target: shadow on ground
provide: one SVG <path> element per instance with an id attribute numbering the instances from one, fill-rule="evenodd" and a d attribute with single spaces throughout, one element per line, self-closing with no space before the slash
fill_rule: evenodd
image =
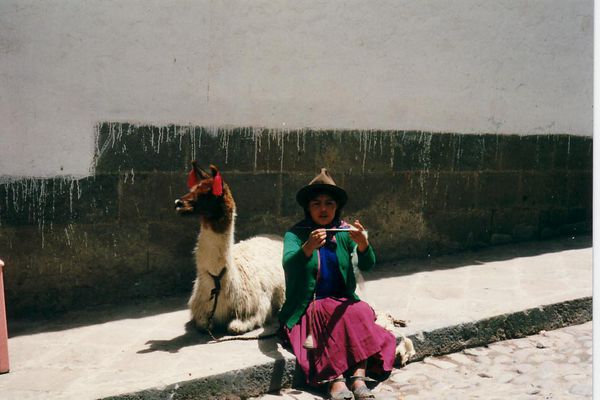
<path id="1" fill-rule="evenodd" d="M 145 343 L 147 348 L 137 351 L 137 354 L 144 354 L 158 351 L 162 351 L 172 353 L 178 353 L 182 348 L 196 345 L 209 343 L 212 339 L 208 333 L 199 331 L 196 327 L 193 321 L 188 321 L 185 325 L 183 334 L 168 340 L 150 340 Z"/>

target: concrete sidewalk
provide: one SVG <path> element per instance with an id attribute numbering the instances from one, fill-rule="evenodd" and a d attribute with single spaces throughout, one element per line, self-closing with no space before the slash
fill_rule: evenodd
<path id="1" fill-rule="evenodd" d="M 91 399 L 113 397 L 125 399 L 148 398 L 155 399 L 248 397 L 290 385 L 294 375 L 294 358 L 272 338 L 258 341 L 233 341 L 214 344 L 206 343 L 211 338 L 184 327 L 190 316 L 185 308 L 186 297 L 144 303 L 140 305 L 68 314 L 56 321 L 41 323 L 9 321 L 9 349 L 11 372 L 0 376 L 0 391 L 2 399 Z M 464 348 L 587 321 L 592 318 L 592 250 L 590 236 L 489 248 L 479 251 L 423 260 L 410 260 L 379 266 L 365 277 L 363 296 L 375 309 L 388 311 L 394 316 L 408 321 L 408 327 L 398 329 L 397 333 L 412 337 L 417 348 L 418 358 L 455 351 Z"/>

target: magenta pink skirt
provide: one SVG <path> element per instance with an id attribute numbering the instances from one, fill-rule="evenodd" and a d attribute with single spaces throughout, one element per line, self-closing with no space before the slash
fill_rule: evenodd
<path id="1" fill-rule="evenodd" d="M 375 314 L 371 307 L 365 302 L 352 300 L 344 298 L 324 298 L 312 303 L 306 312 L 298 323 L 290 329 L 284 328 L 285 333 L 300 366 L 304 372 L 308 385 L 317 386 L 319 382 L 332 379 L 344 373 L 349 369 L 362 361 L 367 360 L 367 376 L 371 377 L 380 381 L 386 379 L 392 370 L 395 357 L 396 341 L 394 335 L 375 323 Z M 313 323 L 313 337 L 317 348 L 310 350 L 304 349 L 303 344 L 308 334 L 308 319 L 309 315 Z"/>

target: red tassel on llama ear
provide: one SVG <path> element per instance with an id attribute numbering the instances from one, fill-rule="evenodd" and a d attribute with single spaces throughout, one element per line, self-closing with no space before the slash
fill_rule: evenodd
<path id="1" fill-rule="evenodd" d="M 193 169 L 189 172 L 187 182 L 188 189 L 191 190 L 194 186 L 198 184 L 199 182 L 196 172 L 194 168 L 191 168 Z"/>
<path id="2" fill-rule="evenodd" d="M 213 195 L 218 196 L 222 196 L 223 194 L 223 184 L 221 174 L 217 172 L 213 179 L 212 191 Z"/>

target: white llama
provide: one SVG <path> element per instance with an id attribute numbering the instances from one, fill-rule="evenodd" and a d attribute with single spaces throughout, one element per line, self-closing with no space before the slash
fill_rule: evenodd
<path id="1" fill-rule="evenodd" d="M 206 173 L 193 162 L 193 167 L 188 178 L 189 193 L 175 201 L 176 211 L 182 214 L 200 214 L 201 227 L 195 250 L 195 256 L 197 275 L 189 302 L 192 318 L 200 329 L 224 329 L 233 334 L 241 334 L 262 326 L 280 310 L 285 298 L 285 282 L 283 269 L 281 264 L 283 245 L 282 239 L 275 236 L 259 236 L 234 244 L 235 216 L 235 204 L 229 187 L 223 182 L 220 174 L 216 167 L 211 165 L 211 174 Z"/>

